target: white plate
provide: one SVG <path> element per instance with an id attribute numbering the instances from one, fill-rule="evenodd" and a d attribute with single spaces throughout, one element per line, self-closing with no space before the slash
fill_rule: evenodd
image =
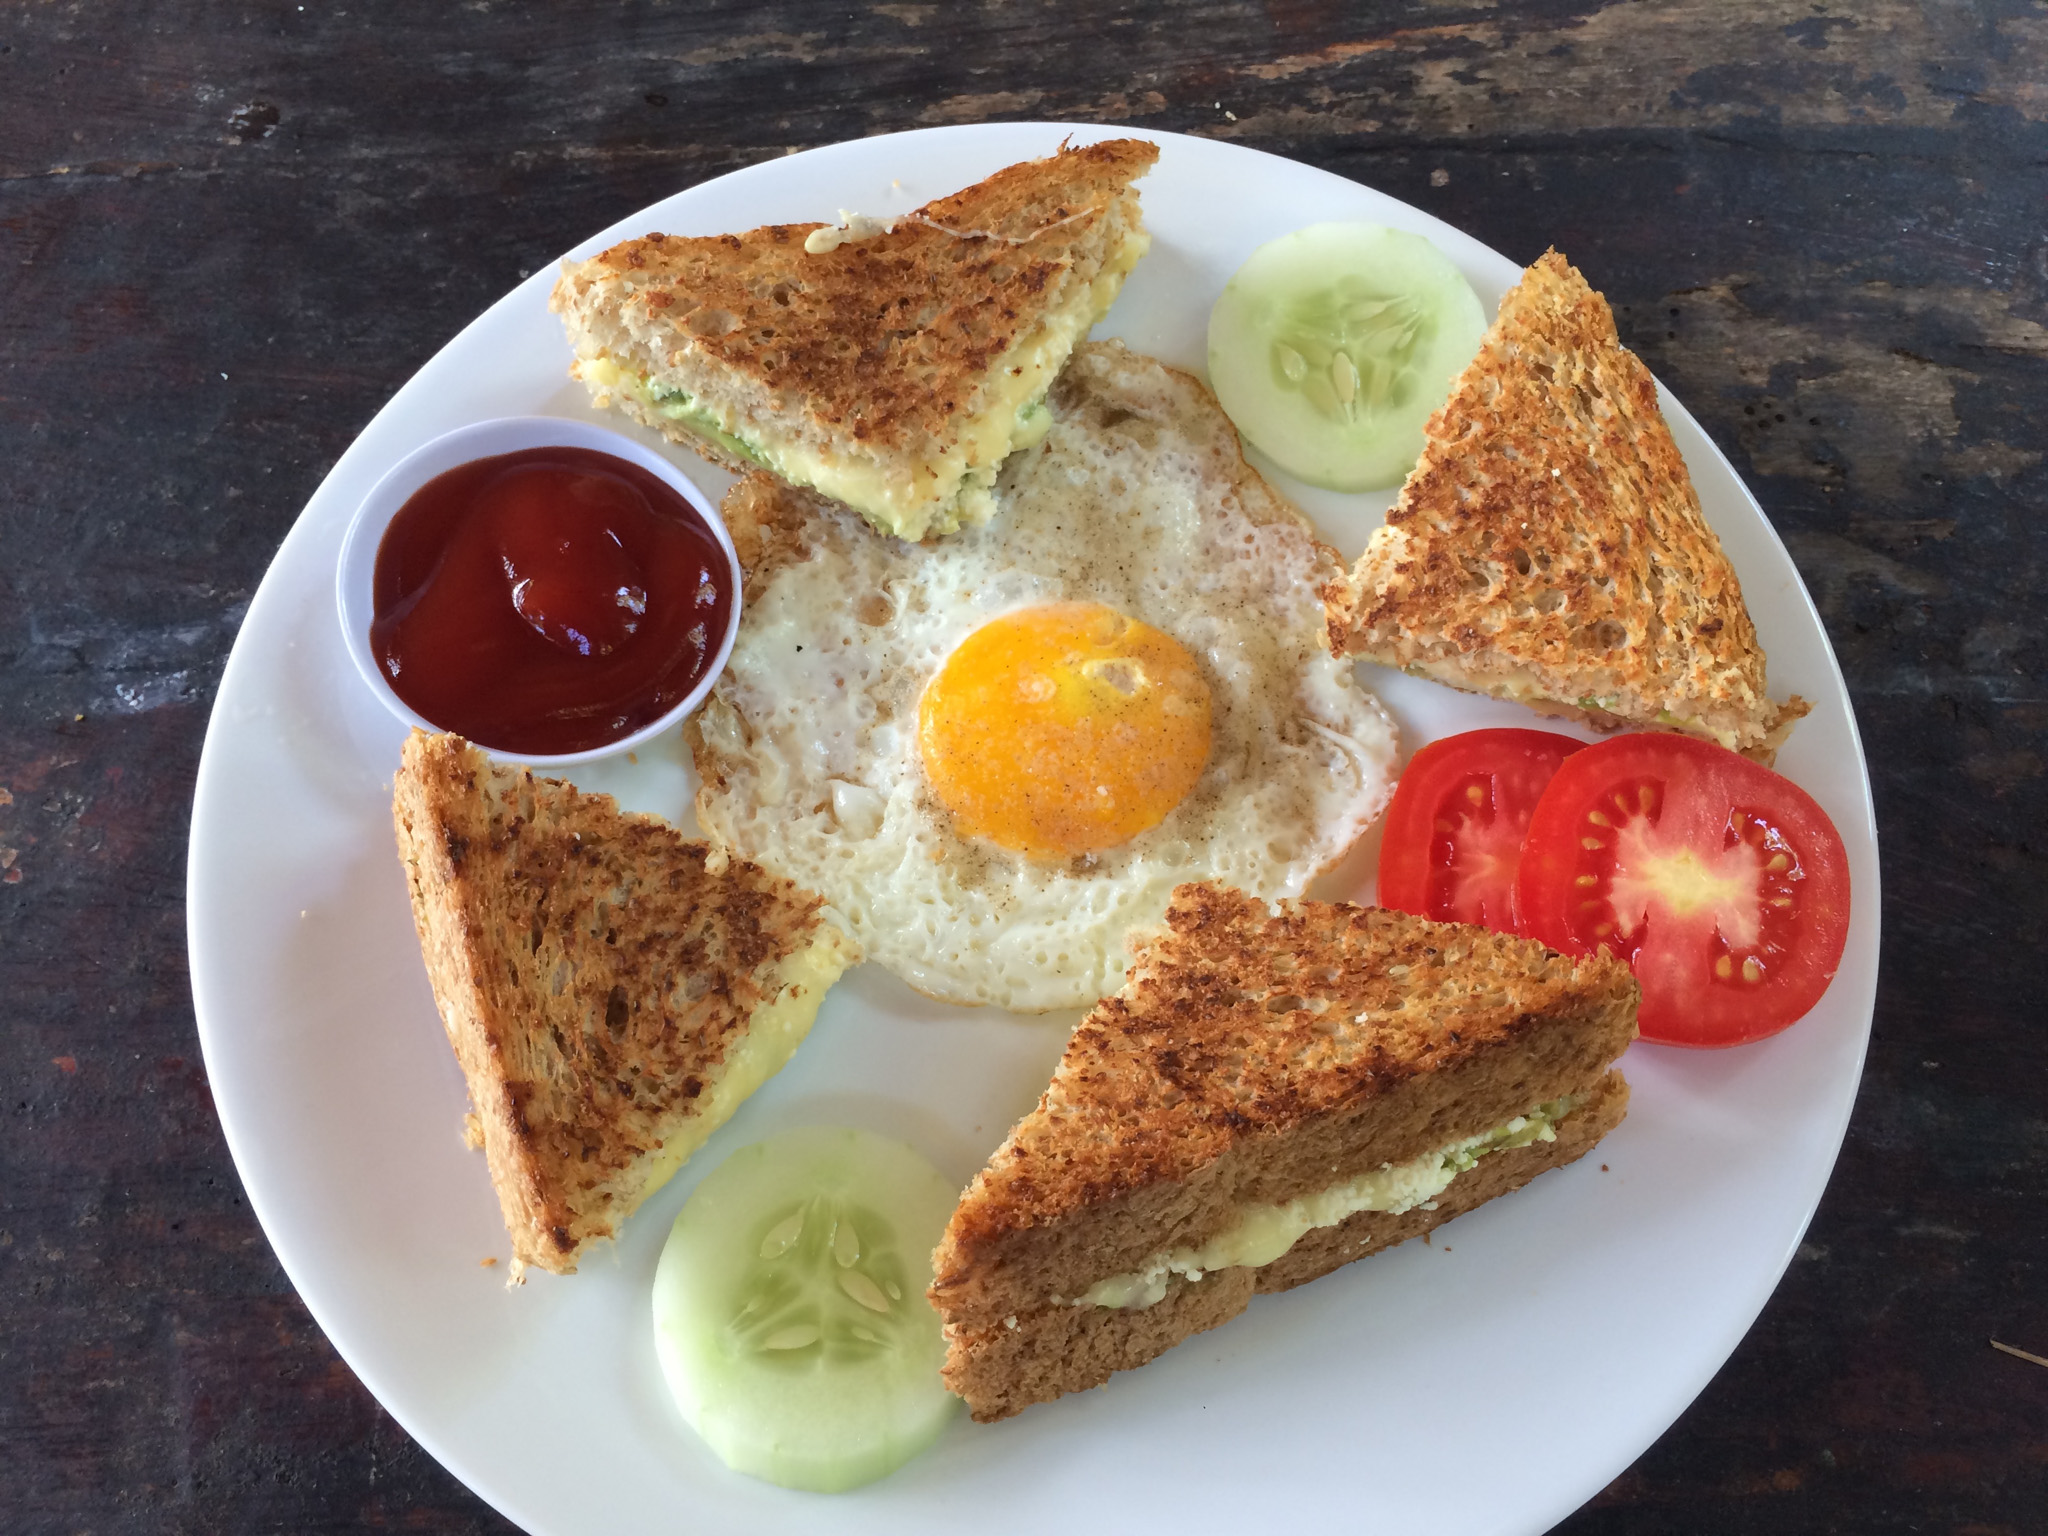
<path id="1" fill-rule="evenodd" d="M 963 1184 L 1044 1086 L 1061 1048 L 1064 1020 L 1023 1020 L 936 1006 L 867 965 L 834 990 L 798 1056 L 578 1276 L 504 1287 L 506 1239 L 482 1160 L 458 1140 L 465 1089 L 436 1017 L 394 851 L 388 804 L 402 731 L 349 667 L 333 612 L 333 571 L 348 514 L 384 469 L 427 438 L 472 419 L 528 413 L 592 416 L 546 299 L 554 272 L 542 270 L 485 313 L 411 379 L 343 457 L 304 510 L 259 589 L 224 675 L 199 774 L 189 869 L 190 954 L 199 1029 L 220 1119 L 256 1212 L 304 1301 L 350 1366 L 412 1435 L 479 1494 L 533 1533 L 826 1530 L 909 1536 L 995 1522 L 1014 1529 L 1264 1529 L 1311 1522 L 1373 1532 L 1540 1532 L 1597 1491 L 1671 1423 L 1728 1355 L 1776 1284 L 1816 1205 L 1846 1125 L 1868 1033 L 1877 969 L 1879 879 L 1869 789 L 1846 694 L 1816 614 L 1783 547 L 1724 459 L 1668 396 L 1664 406 L 1769 649 L 1773 685 L 1816 701 L 1779 761 L 1830 813 L 1850 848 L 1856 906 L 1842 970 L 1817 1011 L 1781 1037 L 1727 1053 L 1631 1050 L 1631 1116 L 1594 1156 L 1453 1224 L 1433 1246 L 1411 1244 L 1279 1297 L 1110 1384 L 985 1428 L 960 1420 L 935 1449 L 880 1485 L 836 1498 L 789 1493 L 727 1473 L 677 1419 L 655 1364 L 648 1296 L 660 1244 L 699 1176 L 733 1149 L 796 1122 L 849 1122 L 908 1138 Z M 1198 369 L 1211 299 L 1256 244 L 1311 221 L 1368 218 L 1427 234 L 1463 269 L 1491 310 L 1517 273 L 1513 264 L 1421 213 L 1327 173 L 1223 143 L 1157 135 L 1163 157 L 1141 189 L 1155 243 L 1099 332 Z M 692 234 L 911 207 L 1100 127 L 1005 124 L 928 131 L 844 144 L 760 165 L 682 193 L 582 243 L 577 256 L 651 229 Z M 1412 747 L 1453 729 L 1534 722 L 1524 711 L 1366 667 Z M 638 807 L 686 816 L 691 776 L 673 735 L 631 764 L 597 765 L 574 776 Z M 1276 475 L 1348 555 L 1391 500 L 1311 492 Z M 1330 888 L 1364 896 L 1374 850 L 1365 848 Z M 724 479 L 677 453 L 715 495 Z"/>

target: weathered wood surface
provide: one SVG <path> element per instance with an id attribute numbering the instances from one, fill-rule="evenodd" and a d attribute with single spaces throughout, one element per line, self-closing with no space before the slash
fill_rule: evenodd
<path id="1" fill-rule="evenodd" d="M 2048 1369 L 1990 1349 L 1992 1337 L 2048 1355 L 2048 1091 L 2043 658 L 2048 251 L 2048 13 L 2041 5 L 1764 0 L 1645 3 L 888 4 L 247 4 L 146 0 L 112 6 L 0 2 L 0 1032 L 0 1528 L 33 1533 L 507 1529 L 415 1447 L 355 1382 L 298 1304 L 244 1203 L 202 1077 L 185 973 L 182 880 L 191 780 L 220 668 L 256 582 L 305 498 L 366 419 L 445 339 L 522 276 L 589 231 L 680 187 L 787 150 L 914 125 L 1022 117 L 1112 121 L 1226 137 L 1316 163 L 1416 203 L 1522 260 L 1557 242 L 1613 297 L 1627 338 L 1735 459 L 1798 559 L 1842 661 L 1870 754 L 1885 858 L 1885 964 L 1869 1068 L 1837 1174 L 1797 1262 L 1733 1360 L 1667 1436 L 1562 1529 L 1574 1532 L 2027 1532 L 2048 1529 Z"/>

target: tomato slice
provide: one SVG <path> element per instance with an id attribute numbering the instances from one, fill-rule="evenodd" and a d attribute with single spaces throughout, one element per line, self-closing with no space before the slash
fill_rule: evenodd
<path id="1" fill-rule="evenodd" d="M 1526 829 L 1543 791 L 1566 758 L 1585 744 L 1555 733 L 1521 729 L 1491 729 L 1467 732 L 1433 742 L 1416 753 L 1400 779 L 1387 813 L 1379 862 L 1377 898 L 1380 904 L 1434 919 L 1480 924 L 1505 932 L 1520 932 L 1516 911 L 1516 874 Z"/>
<path id="2" fill-rule="evenodd" d="M 1730 1046 L 1780 1031 L 1811 1010 L 1834 976 L 1846 943 L 1850 904 L 1848 860 L 1841 838 L 1817 803 L 1789 780 L 1719 746 L 1676 735 L 1645 733 L 1604 741 L 1573 756 L 1553 777 L 1530 823 L 1517 881 L 1524 932 L 1568 953 L 1588 953 L 1603 945 L 1631 964 L 1643 989 L 1638 1025 L 1644 1038 L 1690 1046 Z"/>

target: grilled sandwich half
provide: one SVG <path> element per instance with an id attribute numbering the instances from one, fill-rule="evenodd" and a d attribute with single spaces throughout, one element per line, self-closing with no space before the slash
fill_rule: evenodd
<path id="1" fill-rule="evenodd" d="M 1353 570 L 1327 592 L 1332 646 L 1467 691 L 1489 694 L 1605 728 L 1631 724 L 1697 735 L 1766 762 L 1808 705 L 1798 697 L 1777 704 L 1766 693 L 1766 661 L 1732 567 L 1707 522 L 1644 365 L 1619 342 L 1610 308 L 1563 257 L 1552 250 L 1527 270 L 1426 431 L 1425 451 Z"/>
<path id="2" fill-rule="evenodd" d="M 1155 144 L 1129 139 L 1090 144 L 1016 166 L 895 220 L 771 226 L 736 235 L 686 238 L 656 234 L 625 242 L 581 263 L 566 263 L 551 297 L 577 355 L 571 371 L 607 404 L 738 472 L 758 467 L 856 508 L 878 529 L 913 540 L 985 522 L 995 509 L 990 490 L 1002 458 L 1042 436 L 1049 422 L 1042 399 L 1072 348 L 1104 314 L 1148 244 L 1133 184 L 1158 158 Z"/>
<path id="3" fill-rule="evenodd" d="M 621 813 L 611 798 L 496 764 L 460 737 L 412 733 L 395 783 L 394 818 L 418 931 L 437 1003 L 471 1093 L 465 1138 L 484 1150 L 512 1241 L 515 1280 L 528 1264 L 566 1275 L 590 1242 L 606 1237 L 784 1063 L 809 1031 L 825 993 L 858 952 L 822 914 L 819 899 L 740 860 L 721 863 L 656 817 Z"/>
<path id="4" fill-rule="evenodd" d="M 1583 1154 L 1624 1116 L 1628 1087 L 1611 1065 L 1634 1036 L 1638 988 L 1626 967 L 1606 954 L 1574 960 L 1528 940 L 1387 910 L 1306 901 L 1267 905 L 1218 885 L 1188 885 L 1178 890 L 1163 930 L 1137 949 L 1130 981 L 1079 1025 L 1047 1091 L 965 1192 L 936 1253 L 931 1298 L 947 1324 L 946 1382 L 984 1422 L 1098 1383 L 1242 1312 L 1253 1293 L 1287 1289 L 1436 1226 Z"/>

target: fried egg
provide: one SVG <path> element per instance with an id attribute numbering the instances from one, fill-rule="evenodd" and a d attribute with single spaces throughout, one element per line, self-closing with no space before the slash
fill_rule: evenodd
<path id="1" fill-rule="evenodd" d="M 1391 790 L 1396 741 L 1390 720 L 1324 641 L 1321 590 L 1340 565 L 1305 520 L 1244 464 L 1235 433 L 1200 383 L 1110 342 L 1079 347 L 1050 398 L 1053 422 L 1042 441 L 1005 462 L 990 524 L 924 545 L 877 536 L 842 508 L 755 476 L 728 497 L 727 518 L 749 570 L 747 605 L 729 664 L 691 728 L 703 828 L 733 852 L 820 893 L 868 954 L 919 990 L 942 1000 L 1032 1012 L 1089 1005 L 1122 983 L 1127 932 L 1158 922 L 1177 883 L 1216 879 L 1266 899 L 1297 895 L 1377 817 Z"/>
<path id="2" fill-rule="evenodd" d="M 920 757 L 932 789 L 961 833 L 1040 860 L 1091 853 L 1123 844 L 1158 823 L 1195 788 L 1208 756 L 1211 736 L 1211 696 L 1194 657 L 1171 636 L 1096 602 L 1064 602 L 1021 609 L 984 623 L 957 646 L 922 692 L 918 716 Z"/>

